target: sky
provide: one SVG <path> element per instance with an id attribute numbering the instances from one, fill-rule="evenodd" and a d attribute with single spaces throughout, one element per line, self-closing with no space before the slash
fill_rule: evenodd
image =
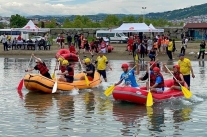
<path id="1" fill-rule="evenodd" d="M 12 15 L 18 14 L 22 16 L 37 15 L 94 15 L 99 13 L 116 14 L 144 14 L 152 12 L 161 12 L 173 10 L 202 4 L 207 3 L 207 1 L 205 0 L 32 0 L 0 0 L 0 16 L 6 17 L 10 17 Z M 142 9 L 142 7 L 146 7 L 146 9 Z"/>

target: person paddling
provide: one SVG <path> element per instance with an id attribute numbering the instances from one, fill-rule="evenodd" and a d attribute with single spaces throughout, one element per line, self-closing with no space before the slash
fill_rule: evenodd
<path id="1" fill-rule="evenodd" d="M 185 82 L 182 74 L 180 71 L 180 67 L 178 65 L 174 65 L 173 68 L 173 69 L 172 73 L 174 77 L 173 76 L 174 83 L 171 87 L 171 89 L 174 89 L 181 90 L 181 85 L 180 87 L 179 83 L 183 86 Z M 167 69 L 166 68 L 166 64 L 163 64 L 163 70 L 167 73 L 169 73 Z"/>
<path id="2" fill-rule="evenodd" d="M 70 63 L 66 60 L 63 60 L 62 62 L 62 66 L 66 68 L 64 72 L 57 73 L 57 75 L 61 75 L 59 79 L 59 81 L 70 82 L 68 83 L 73 83 L 74 79 L 74 70 L 72 66 L 70 65 L 72 64 L 68 64 Z"/>
<path id="3" fill-rule="evenodd" d="M 132 69 L 129 73 L 129 65 L 127 64 L 122 64 L 121 69 L 122 67 L 123 73 L 122 73 L 120 78 L 121 80 L 117 83 L 114 85 L 116 86 L 122 83 L 123 79 L 125 81 L 124 84 L 126 86 L 134 87 L 135 88 L 139 88 L 139 86 L 137 82 L 136 81 L 136 77 L 134 76 L 139 74 L 139 66 L 137 62 L 136 67 L 136 72 L 133 70 Z"/>
<path id="4" fill-rule="evenodd" d="M 95 66 L 92 64 L 90 59 L 88 58 L 87 57 L 84 61 L 86 67 L 86 71 L 82 71 L 85 73 L 86 73 L 87 77 L 89 81 L 93 81 L 95 72 Z M 85 80 L 85 77 L 83 76 L 79 79 L 81 80 Z"/>
<path id="5" fill-rule="evenodd" d="M 49 70 L 44 62 L 39 58 L 38 58 L 33 54 L 30 56 L 34 57 L 37 65 L 33 68 L 31 68 L 27 70 L 25 70 L 25 72 L 29 72 L 34 70 L 35 68 L 35 70 L 39 70 L 40 74 L 50 79 L 52 79 L 50 74 L 49 71 Z"/>

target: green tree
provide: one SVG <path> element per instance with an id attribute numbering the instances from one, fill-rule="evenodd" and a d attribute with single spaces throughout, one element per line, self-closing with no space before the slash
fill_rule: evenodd
<path id="1" fill-rule="evenodd" d="M 45 28 L 56 28 L 56 23 L 57 23 L 56 19 L 53 18 L 50 23 L 45 24 Z"/>
<path id="2" fill-rule="evenodd" d="M 105 27 L 111 27 L 119 25 L 119 18 L 117 16 L 113 15 L 108 15 L 102 22 L 102 26 Z"/>
<path id="3" fill-rule="evenodd" d="M 73 27 L 71 22 L 70 22 L 69 18 L 66 18 L 63 23 L 63 28 L 72 28 Z"/>
<path id="4" fill-rule="evenodd" d="M 24 17 L 17 14 L 15 15 L 11 15 L 10 22 L 10 27 L 13 28 L 19 28 L 23 27 L 27 24 L 28 20 Z"/>

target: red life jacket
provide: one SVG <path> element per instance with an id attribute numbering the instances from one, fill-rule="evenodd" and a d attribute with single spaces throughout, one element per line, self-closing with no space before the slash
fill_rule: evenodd
<path id="1" fill-rule="evenodd" d="M 70 46 L 69 51 L 72 53 L 76 53 L 75 47 L 74 46 Z"/>
<path id="2" fill-rule="evenodd" d="M 46 63 L 39 63 L 37 66 L 37 67 L 40 72 L 40 74 L 44 75 L 45 74 L 49 71 L 45 64 Z"/>
<path id="3" fill-rule="evenodd" d="M 155 83 L 156 82 L 156 78 L 159 76 L 162 78 L 162 82 L 158 84 L 156 88 L 163 88 L 164 86 L 164 79 L 161 73 L 158 74 L 158 75 L 154 75 L 154 73 L 151 73 L 150 76 L 150 86 L 153 86 Z"/>
<path id="4" fill-rule="evenodd" d="M 175 76 L 173 77 L 174 83 L 175 86 L 179 86 L 179 84 L 176 81 L 175 79 L 176 78 L 178 81 L 181 81 L 180 75 L 181 73 L 180 72 L 177 72 L 177 73 L 173 73 L 173 75 Z M 183 83 L 181 85 L 185 85 Z M 174 78 L 174 77 L 176 77 Z"/>
<path id="5" fill-rule="evenodd" d="M 63 74 L 64 71 L 65 73 L 66 67 L 65 66 L 60 66 L 59 68 Z"/>

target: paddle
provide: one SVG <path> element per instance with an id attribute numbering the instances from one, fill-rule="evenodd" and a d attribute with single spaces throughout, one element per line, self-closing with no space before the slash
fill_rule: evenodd
<path id="1" fill-rule="evenodd" d="M 84 76 L 85 80 L 87 86 L 89 86 L 89 82 L 88 78 L 84 72 Z M 83 71 L 83 67 L 80 59 L 78 55 L 78 59 L 81 67 L 82 73 Z"/>
<path id="2" fill-rule="evenodd" d="M 187 88 L 183 86 L 178 82 L 178 84 L 179 84 L 184 95 L 187 99 L 190 98 L 191 98 L 192 94 Z M 165 67 L 168 71 L 175 79 L 177 81 L 178 81 L 174 76 L 171 71 L 170 71 L 166 65 L 164 65 Z"/>
<path id="3" fill-rule="evenodd" d="M 107 96 L 111 95 L 111 94 L 115 87 L 115 84 L 114 84 L 108 88 L 104 91 L 105 96 Z M 128 71 L 125 76 L 127 76 L 128 73 L 136 67 L 136 65 Z M 118 83 L 122 81 L 125 77 L 124 77 L 118 82 L 116 83 Z"/>
<path id="4" fill-rule="evenodd" d="M 58 79 L 57 81 L 58 77 L 57 79 L 57 73 L 55 71 L 55 76 L 56 74 L 55 78 L 56 76 L 56 80 L 52 90 L 52 93 L 55 93 L 57 90 L 57 83 Z M 58 72 L 59 70 L 60 62 L 59 61 L 58 68 Z"/>
<path id="5" fill-rule="evenodd" d="M 56 67 L 55 65 L 54 71 L 52 75 L 52 79 L 55 79 L 55 73 L 57 65 L 57 61 L 56 63 Z"/>
<path id="6" fill-rule="evenodd" d="M 22 79 L 19 83 L 18 87 L 17 88 L 18 91 L 21 91 L 24 83 L 24 79 L 22 77 Z M 29 68 L 29 65 L 31 61 L 32 57 L 33 56 L 31 56 L 29 61 L 27 69 Z"/>
<path id="7" fill-rule="evenodd" d="M 147 107 L 151 107 L 153 104 L 153 100 L 152 95 L 150 91 L 150 66 L 148 63 L 148 70 L 149 68 L 148 73 L 148 80 L 149 82 L 148 83 L 149 85 L 147 98 L 146 105 Z"/>

